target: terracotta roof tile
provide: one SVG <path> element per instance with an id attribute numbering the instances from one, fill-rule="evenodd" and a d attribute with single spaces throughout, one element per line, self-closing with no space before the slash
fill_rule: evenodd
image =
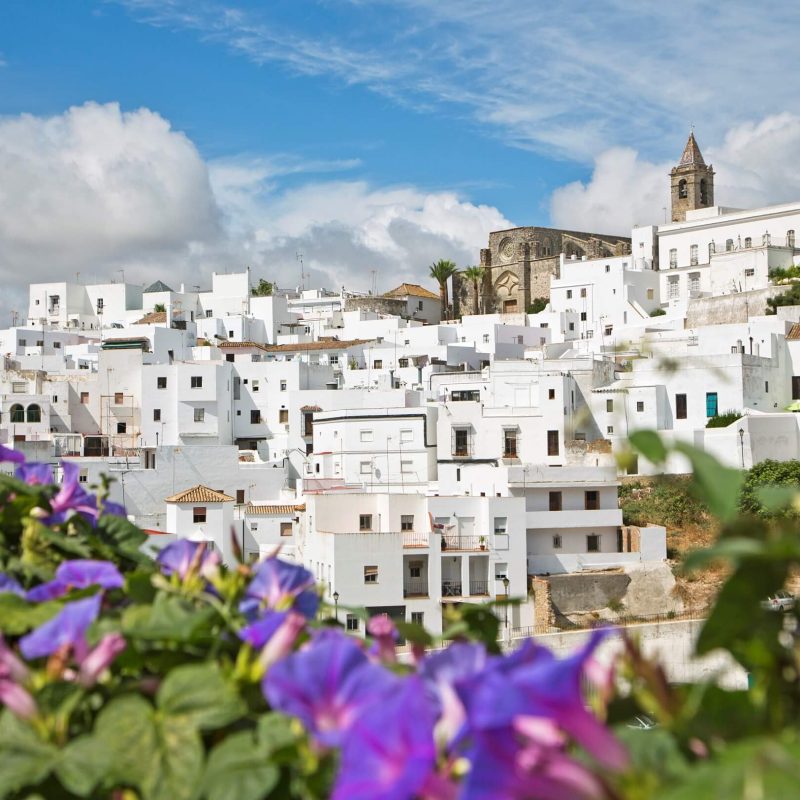
<path id="1" fill-rule="evenodd" d="M 207 503 L 234 502 L 234 498 L 225 494 L 202 485 L 196 486 L 164 499 L 166 503 Z"/>
<path id="2" fill-rule="evenodd" d="M 332 340 L 276 345 L 269 345 L 262 348 L 267 352 L 299 352 L 319 350 L 344 349 L 372 342 L 374 340 L 366 339 L 359 339 L 347 341 Z"/>
<path id="3" fill-rule="evenodd" d="M 788 340 L 800 340 L 800 323 L 796 323 L 791 326 L 789 331 L 785 337 Z"/>
<path id="4" fill-rule="evenodd" d="M 439 300 L 439 295 L 417 284 L 404 283 L 394 289 L 385 293 L 383 297 L 398 297 L 413 296 Z"/>
<path id="5" fill-rule="evenodd" d="M 217 346 L 221 349 L 255 348 L 261 350 L 265 350 L 266 346 L 260 343 L 249 341 L 243 341 L 239 342 L 233 341 L 221 341 Z"/>
<path id="6" fill-rule="evenodd" d="M 140 319 L 133 324 L 148 324 L 165 323 L 167 320 L 167 311 L 154 311 L 146 314 Z"/>
<path id="7" fill-rule="evenodd" d="M 700 165 L 706 165 L 692 131 L 690 134 L 679 162 L 679 166 L 691 165 L 695 164 Z"/>
<path id="8" fill-rule="evenodd" d="M 249 504 L 246 508 L 246 514 L 252 516 L 281 516 L 292 515 L 296 513 L 305 511 L 305 505 L 285 504 Z"/>

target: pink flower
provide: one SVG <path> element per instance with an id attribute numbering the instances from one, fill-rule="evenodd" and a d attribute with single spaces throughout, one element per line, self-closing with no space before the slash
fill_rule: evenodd
<path id="1" fill-rule="evenodd" d="M 31 694 L 24 688 L 14 681 L 0 678 L 0 702 L 4 704 L 9 710 L 17 716 L 26 720 L 35 717 L 38 713 L 38 708 Z"/>
<path id="2" fill-rule="evenodd" d="M 399 638 L 399 633 L 392 619 L 387 614 L 380 614 L 372 617 L 367 624 L 367 632 L 375 639 L 375 646 L 374 651 L 380 660 L 390 664 L 397 660 L 395 644 Z"/>
<path id="3" fill-rule="evenodd" d="M 103 637 L 99 643 L 88 653 L 79 666 L 78 681 L 81 685 L 88 687 L 94 685 L 102 674 L 110 665 L 116 657 L 120 653 L 126 648 L 126 641 L 120 633 L 110 633 Z"/>

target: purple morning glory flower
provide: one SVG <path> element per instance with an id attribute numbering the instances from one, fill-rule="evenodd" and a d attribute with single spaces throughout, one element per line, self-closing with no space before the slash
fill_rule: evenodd
<path id="1" fill-rule="evenodd" d="M 398 684 L 395 690 L 383 695 L 380 702 L 371 702 L 355 720 L 344 742 L 340 769 L 331 800 L 412 800 L 420 795 L 424 786 L 431 778 L 435 766 L 436 752 L 433 735 L 434 717 L 421 680 L 414 676 L 402 680 L 394 678 Z"/>
<path id="2" fill-rule="evenodd" d="M 105 589 L 123 588 L 124 584 L 124 578 L 113 563 L 106 561 L 77 559 L 64 562 L 58 567 L 54 580 L 36 587 L 28 591 L 27 599 L 34 602 L 39 602 L 59 598 L 71 589 L 84 589 L 94 585 L 98 585 Z"/>
<path id="3" fill-rule="evenodd" d="M 314 618 L 319 604 L 319 597 L 315 589 L 315 581 L 312 573 L 300 565 L 281 560 L 272 556 L 256 565 L 254 577 L 245 592 L 245 598 L 240 605 L 240 609 L 246 617 L 251 618 L 257 615 L 263 607 L 278 611 L 294 608 L 309 619 Z"/>
<path id="4" fill-rule="evenodd" d="M 53 483 L 53 473 L 52 468 L 49 464 L 38 462 L 32 462 L 34 463 L 24 464 L 15 470 L 15 477 L 23 481 L 29 485 L 49 485 Z"/>
<path id="5" fill-rule="evenodd" d="M 238 635 L 241 640 L 249 644 L 255 649 L 260 649 L 266 644 L 285 621 L 289 612 L 269 612 L 263 616 L 239 631 Z"/>
<path id="6" fill-rule="evenodd" d="M 0 444 L 0 462 L 3 462 L 7 461 L 21 464 L 25 462 L 25 458 L 24 454 L 13 449 Z"/>
<path id="7" fill-rule="evenodd" d="M 160 551 L 156 559 L 161 566 L 162 571 L 167 575 L 177 574 L 180 579 L 185 579 L 190 572 L 196 572 L 206 577 L 217 568 L 220 562 L 220 557 L 217 552 L 206 547 L 206 542 L 193 542 L 186 539 L 181 539 L 169 544 Z"/>
<path id="8" fill-rule="evenodd" d="M 399 680 L 385 669 L 370 662 L 360 646 L 350 637 L 335 629 L 319 632 L 306 646 L 275 664 L 269 670 L 262 683 L 264 694 L 273 708 L 298 717 L 322 744 L 333 746 L 340 744 L 342 735 L 365 708 L 374 704 L 381 706 L 384 698 L 397 688 Z"/>
<path id="9" fill-rule="evenodd" d="M 593 633 L 584 647 L 568 658 L 558 659 L 546 649 L 535 646 L 520 656 L 493 661 L 483 673 L 465 681 L 457 683 L 456 688 L 467 712 L 467 723 L 471 731 L 488 733 L 502 729 L 511 729 L 519 718 L 540 717 L 551 719 L 603 764 L 612 768 L 622 768 L 627 762 L 626 751 L 610 732 L 586 709 L 582 693 L 581 680 L 586 662 L 602 639 L 608 634 L 608 630 L 598 630 Z"/>
<path id="10" fill-rule="evenodd" d="M 499 797 L 509 800 L 589 800 L 606 796 L 601 782 L 582 764 L 566 755 L 561 744 L 545 745 L 534 743 L 523 743 L 515 732 L 508 729 L 477 735 L 469 754 L 471 767 L 465 779 L 461 800 L 494 800 Z"/>
<path id="11" fill-rule="evenodd" d="M 52 513 L 43 520 L 47 524 L 58 524 L 64 522 L 73 513 L 79 514 L 94 524 L 98 515 L 97 498 L 83 489 L 79 482 L 80 469 L 76 463 L 62 461 L 63 477 L 60 489 L 49 501 Z M 49 464 L 39 463 L 21 465 L 15 472 L 15 476 L 31 485 L 48 485 L 53 483 L 52 469 Z"/>
<path id="12" fill-rule="evenodd" d="M 25 636 L 20 641 L 20 649 L 25 658 L 31 659 L 49 655 L 66 646 L 72 647 L 79 651 L 85 651 L 86 647 L 85 633 L 99 615 L 101 602 L 100 594 L 66 604 L 58 614 Z"/>
<path id="13" fill-rule="evenodd" d="M 0 573 L 0 593 L 9 593 L 14 594 L 20 597 L 25 597 L 25 591 L 16 579 L 11 576 L 4 573 Z"/>
<path id="14" fill-rule="evenodd" d="M 105 499 L 101 502 L 98 497 L 98 504 L 99 510 L 102 515 L 110 515 L 123 517 L 127 517 L 127 509 L 121 504 Z"/>

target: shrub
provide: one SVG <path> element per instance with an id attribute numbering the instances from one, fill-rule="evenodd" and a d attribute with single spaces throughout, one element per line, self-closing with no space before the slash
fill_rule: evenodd
<path id="1" fill-rule="evenodd" d="M 549 297 L 536 297 L 526 309 L 526 313 L 531 314 L 537 314 L 545 310 L 549 303 Z"/>
<path id="2" fill-rule="evenodd" d="M 747 471 L 741 493 L 739 507 L 742 512 L 753 514 L 766 518 L 781 516 L 797 516 L 798 512 L 794 506 L 796 496 L 800 488 L 800 461 L 796 460 L 782 461 L 764 460 Z"/>
<path id="3" fill-rule="evenodd" d="M 650 317 L 658 317 L 664 315 L 667 313 L 665 309 L 659 307 L 650 312 Z"/>
<path id="4" fill-rule="evenodd" d="M 709 418 L 706 424 L 706 428 L 720 428 L 728 426 L 743 416 L 742 412 L 733 410 L 730 410 Z"/>
<path id="5" fill-rule="evenodd" d="M 649 482 L 637 481 L 621 484 L 619 492 L 620 506 L 623 512 L 623 524 L 644 526 L 648 522 L 670 528 L 681 528 L 688 524 L 702 521 L 708 517 L 707 507 L 692 492 L 692 479 L 682 476 L 660 476 Z"/>

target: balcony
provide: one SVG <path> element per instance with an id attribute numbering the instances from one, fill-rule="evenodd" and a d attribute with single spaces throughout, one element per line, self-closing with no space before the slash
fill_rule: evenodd
<path id="1" fill-rule="evenodd" d="M 478 580 L 470 579 L 470 596 L 489 596 L 489 580 Z"/>
<path id="2" fill-rule="evenodd" d="M 426 532 L 415 531 L 402 531 L 403 545 L 404 548 L 427 548 L 429 545 L 429 534 Z"/>
<path id="3" fill-rule="evenodd" d="M 442 589 L 441 593 L 442 597 L 462 597 L 462 582 L 459 580 L 442 580 Z"/>
<path id="4" fill-rule="evenodd" d="M 447 533 L 442 533 L 442 550 L 455 551 L 477 551 L 486 550 L 488 546 L 487 541 L 485 536 L 473 535 L 462 535 Z"/>
<path id="5" fill-rule="evenodd" d="M 423 578 L 409 578 L 404 578 L 403 591 L 404 598 L 417 597 L 427 597 L 429 593 L 427 579 Z"/>
<path id="6" fill-rule="evenodd" d="M 552 511 L 527 511 L 526 516 L 526 527 L 530 529 L 543 529 L 589 527 L 616 527 L 622 524 L 622 514 L 619 508 L 588 510 L 583 509 Z"/>

